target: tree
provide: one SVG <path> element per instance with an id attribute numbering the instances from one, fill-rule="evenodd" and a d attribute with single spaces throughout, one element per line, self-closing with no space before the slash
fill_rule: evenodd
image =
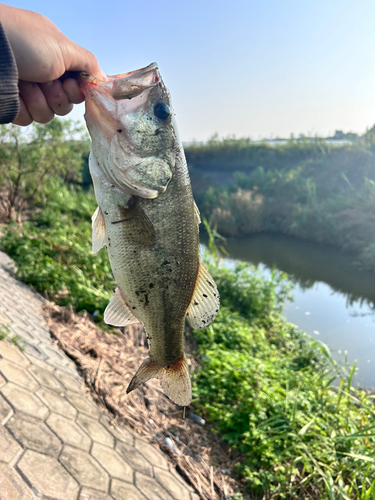
<path id="1" fill-rule="evenodd" d="M 33 204 L 38 196 L 42 193 L 45 183 L 49 178 L 58 176 L 68 182 L 77 182 L 81 180 L 82 157 L 88 151 L 88 143 L 87 136 L 81 126 L 69 120 L 55 119 L 46 125 L 34 124 L 25 129 L 12 125 L 0 125 L 0 213 L 7 221 L 16 218 L 21 221 L 21 212 L 27 207 Z"/>

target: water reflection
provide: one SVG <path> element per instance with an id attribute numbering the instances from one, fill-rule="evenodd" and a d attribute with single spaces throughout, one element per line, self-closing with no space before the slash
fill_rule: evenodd
<path id="1" fill-rule="evenodd" d="M 295 285 L 293 292 L 294 302 L 285 304 L 284 313 L 287 319 L 295 324 L 314 338 L 318 338 L 329 346 L 335 359 L 342 360 L 342 353 L 347 352 L 347 359 L 350 364 L 357 360 L 358 373 L 354 379 L 359 386 L 375 387 L 375 371 L 373 367 L 375 360 L 375 275 L 361 271 L 352 265 L 349 257 L 328 246 L 318 245 L 281 235 L 261 234 L 253 237 L 239 240 L 228 240 L 226 247 L 231 259 L 249 262 L 257 266 L 262 273 L 268 277 L 273 266 L 287 273 Z"/>
<path id="2" fill-rule="evenodd" d="M 323 245 L 317 245 L 294 238 L 281 235 L 261 234 L 250 238 L 235 240 L 228 240 L 226 246 L 231 258 L 250 262 L 256 265 L 263 264 L 270 269 L 274 266 L 290 275 L 292 281 L 297 284 L 303 290 L 311 289 L 317 282 L 323 282 L 329 285 L 331 289 L 344 295 L 347 307 L 366 304 L 375 314 L 375 274 L 358 270 L 351 262 L 350 257 L 339 252 L 334 247 Z M 369 314 L 368 310 L 361 314 Z"/>

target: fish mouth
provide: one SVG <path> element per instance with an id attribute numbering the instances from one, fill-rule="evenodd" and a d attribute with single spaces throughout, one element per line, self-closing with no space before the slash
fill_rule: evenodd
<path id="1" fill-rule="evenodd" d="M 112 140 L 114 134 L 120 129 L 124 130 L 124 140 L 126 135 L 125 128 L 121 122 L 127 116 L 146 113 L 159 102 L 164 103 L 169 109 L 170 103 L 170 98 L 159 71 L 157 63 L 153 62 L 149 65 L 140 69 L 123 74 L 108 76 L 108 81 L 101 80 L 81 71 L 77 80 L 85 97 L 86 105 L 85 117 L 88 128 L 100 128 L 108 141 Z M 162 125 L 168 122 L 164 119 Z M 159 116 L 163 109 L 159 111 Z"/>
<path id="2" fill-rule="evenodd" d="M 156 86 L 160 83 L 161 80 L 157 63 L 153 62 L 148 66 L 124 75 L 117 75 L 113 82 L 112 91 L 112 97 L 116 100 L 131 99 Z"/>
<path id="3" fill-rule="evenodd" d="M 84 72 L 80 72 L 78 80 L 82 89 L 85 94 L 85 87 L 104 87 L 110 90 L 113 99 L 118 100 L 129 100 L 140 95 L 147 90 L 151 89 L 161 83 L 161 79 L 157 63 L 155 61 L 149 65 L 140 69 L 126 73 L 117 75 L 109 76 L 107 81 L 98 79 Z"/>

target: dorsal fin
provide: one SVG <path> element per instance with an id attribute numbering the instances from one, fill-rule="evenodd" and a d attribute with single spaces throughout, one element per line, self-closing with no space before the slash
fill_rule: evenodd
<path id="1" fill-rule="evenodd" d="M 200 260 L 196 286 L 191 302 L 187 310 L 186 316 L 191 326 L 197 329 L 202 329 L 211 323 L 215 318 L 218 312 L 220 305 L 220 297 L 215 283 L 204 264 Z"/>
<path id="2" fill-rule="evenodd" d="M 117 287 L 107 306 L 104 313 L 104 322 L 113 326 L 126 326 L 140 321 L 134 316 L 125 302 L 120 290 Z"/>
<path id="3" fill-rule="evenodd" d="M 106 234 L 105 221 L 104 216 L 99 205 L 92 216 L 92 249 L 93 253 L 97 253 L 106 243 Z"/>

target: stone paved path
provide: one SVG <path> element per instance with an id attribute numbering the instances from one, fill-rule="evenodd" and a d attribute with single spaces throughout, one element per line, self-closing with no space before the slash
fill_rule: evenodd
<path id="1" fill-rule="evenodd" d="M 0 251 L 0 333 L 9 330 L 8 340 L 13 334 L 21 337 L 24 351 L 6 340 L 0 341 L 0 500 L 27 500 L 31 499 L 70 500 L 198 500 L 200 499 L 180 477 L 157 448 L 138 437 L 126 428 L 112 427 L 105 412 L 98 408 L 84 387 L 74 363 L 52 343 L 49 332 L 40 312 L 43 299 L 13 277 L 10 258 Z"/>

